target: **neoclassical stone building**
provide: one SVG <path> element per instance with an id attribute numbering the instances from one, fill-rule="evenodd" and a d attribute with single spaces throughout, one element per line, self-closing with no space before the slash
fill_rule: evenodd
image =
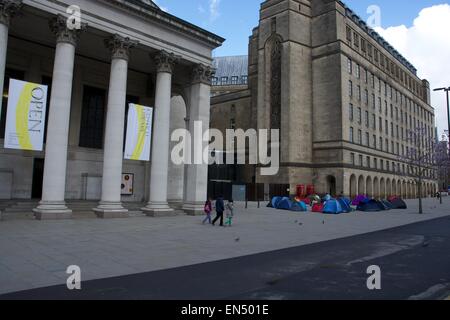
<path id="1" fill-rule="evenodd" d="M 203 121 L 203 130 L 209 127 L 212 50 L 221 45 L 224 39 L 160 10 L 152 1 L 146 0 L 22 0 L 0 0 L 0 86 L 4 87 L 0 131 L 0 165 L 0 199 L 41 199 L 34 211 L 38 219 L 70 217 L 71 210 L 66 201 L 75 200 L 99 201 L 95 211 L 101 218 L 126 215 L 125 202 L 149 202 L 143 210 L 150 215 L 166 214 L 181 208 L 189 214 L 202 213 L 207 190 L 207 165 L 174 166 L 170 160 L 170 132 L 179 128 L 192 129 L 194 121 Z M 11 78 L 49 85 L 48 110 L 44 152 L 19 151 L 3 148 L 8 84 Z M 124 138 L 127 103 L 137 103 L 155 108 L 151 162 L 123 161 Z M 81 28 L 68 27 L 66 10 L 71 5 L 77 5 L 81 10 Z M 133 192 L 129 195 L 121 194 L 122 174 L 134 176 Z"/>
<path id="2" fill-rule="evenodd" d="M 227 127 L 233 114 L 240 114 L 239 122 L 248 126 L 242 128 L 279 129 L 281 133 L 281 167 L 278 175 L 266 177 L 258 175 L 256 181 L 262 184 L 285 184 L 290 186 L 290 193 L 295 194 L 296 185 L 314 185 L 316 192 L 348 195 L 365 194 L 377 197 L 400 195 L 407 197 L 416 197 L 418 193 L 418 184 L 408 173 L 408 166 L 402 159 L 414 145 L 406 139 L 408 130 L 422 128 L 427 132 L 424 140 L 431 141 L 435 134 L 435 114 L 431 105 L 429 83 L 417 77 L 417 70 L 388 43 L 341 1 L 329 0 L 268 0 L 261 3 L 259 24 L 253 31 L 249 41 L 248 74 L 248 87 L 235 90 L 228 88 L 224 94 L 215 96 L 212 101 L 212 127 Z M 438 188 L 435 173 L 430 167 L 423 182 L 424 194 L 430 195 Z M 221 79 L 216 79 L 216 86 L 222 86 Z M 228 108 L 233 108 L 234 112 L 223 112 Z"/>

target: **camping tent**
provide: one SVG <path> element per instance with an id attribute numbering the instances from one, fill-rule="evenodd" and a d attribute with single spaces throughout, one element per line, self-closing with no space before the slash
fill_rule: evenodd
<path id="1" fill-rule="evenodd" d="M 275 208 L 282 210 L 290 210 L 292 207 L 293 203 L 289 198 L 285 197 L 286 198 L 282 198 L 277 205 L 277 207 Z"/>
<path id="2" fill-rule="evenodd" d="M 270 203 L 271 207 L 276 209 L 277 207 L 278 209 L 278 204 L 280 203 L 283 198 L 281 197 L 274 197 L 273 199 L 272 197 L 271 204 Z"/>
<path id="3" fill-rule="evenodd" d="M 328 201 L 332 199 L 331 195 L 328 194 L 324 196 L 322 200 L 325 202 L 326 201 Z"/>
<path id="4" fill-rule="evenodd" d="M 361 205 L 359 204 L 365 201 L 369 199 L 366 196 L 362 195 L 358 195 L 353 201 L 351 204 L 355 206 Z"/>
<path id="5" fill-rule="evenodd" d="M 396 198 L 389 202 L 391 203 L 393 208 L 396 209 L 407 209 L 407 205 L 406 204 L 401 198 Z"/>
<path id="6" fill-rule="evenodd" d="M 328 214 L 340 214 L 344 212 L 344 211 L 339 201 L 335 199 L 332 199 L 326 202 L 322 211 L 323 213 Z"/>
<path id="7" fill-rule="evenodd" d="M 339 198 L 338 201 L 341 206 L 344 213 L 347 213 L 352 212 L 352 208 L 350 206 L 351 202 L 350 199 L 344 198 Z"/>
<path id="8" fill-rule="evenodd" d="M 375 212 L 384 211 L 384 205 L 379 201 L 373 199 L 371 200 L 367 200 L 360 203 L 357 208 L 358 211 L 369 212 Z"/>
<path id="9" fill-rule="evenodd" d="M 324 206 L 324 204 L 321 204 L 317 203 L 313 205 L 312 208 L 312 212 L 318 213 L 322 213 Z"/>
<path id="10" fill-rule="evenodd" d="M 300 212 L 305 212 L 307 211 L 307 207 L 305 203 L 303 202 L 293 202 L 292 204 L 291 211 Z"/>
<path id="11" fill-rule="evenodd" d="M 385 209 L 385 210 L 389 210 L 393 209 L 393 206 L 389 201 L 385 200 L 380 200 L 380 201 L 383 205 Z"/>

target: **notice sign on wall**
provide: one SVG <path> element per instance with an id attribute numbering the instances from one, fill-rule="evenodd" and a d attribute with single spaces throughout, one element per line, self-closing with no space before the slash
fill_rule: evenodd
<path id="1" fill-rule="evenodd" d="M 45 127 L 47 95 L 48 86 L 12 79 L 10 80 L 9 89 L 7 111 L 5 135 L 5 148 L 24 150 L 43 151 L 43 142 Z"/>
<path id="2" fill-rule="evenodd" d="M 127 128 L 126 138 L 125 155 L 124 154 L 125 159 L 141 161 L 150 161 L 150 156 L 152 127 L 153 110 L 152 108 L 134 104 L 130 104 L 129 106 Z"/>

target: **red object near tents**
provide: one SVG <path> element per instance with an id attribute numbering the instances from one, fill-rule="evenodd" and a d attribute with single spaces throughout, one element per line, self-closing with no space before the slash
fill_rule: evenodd
<path id="1" fill-rule="evenodd" d="M 322 204 L 314 204 L 312 208 L 312 212 L 318 213 L 322 213 L 324 208 L 324 205 Z"/>
<path id="2" fill-rule="evenodd" d="M 303 199 L 301 199 L 301 201 L 308 205 L 311 205 L 311 199 L 307 198 Z"/>

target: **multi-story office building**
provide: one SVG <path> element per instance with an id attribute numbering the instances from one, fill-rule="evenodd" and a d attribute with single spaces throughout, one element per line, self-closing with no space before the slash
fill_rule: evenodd
<path id="1" fill-rule="evenodd" d="M 288 184 L 293 194 L 297 184 L 314 185 L 317 192 L 348 195 L 365 194 L 377 197 L 396 195 L 415 197 L 418 193 L 417 181 L 409 172 L 407 156 L 417 149 L 426 151 L 435 134 L 435 115 L 430 100 L 430 87 L 428 81 L 419 79 L 415 67 L 341 1 L 327 0 L 268 0 L 261 4 L 259 26 L 254 29 L 249 41 L 249 56 L 248 87 L 242 91 L 216 96 L 212 102 L 212 128 L 229 121 L 227 117 L 216 117 L 215 112 L 227 106 L 234 106 L 235 112 L 247 118 L 248 128 L 262 128 L 279 129 L 281 138 L 281 167 L 278 176 L 257 176 L 257 182 L 267 184 Z M 437 188 L 435 172 L 431 167 L 425 174 L 423 181 L 424 194 L 431 195 Z M 409 132 L 423 127 L 422 142 L 419 146 L 408 139 Z M 247 93 L 250 97 L 238 97 Z"/>

